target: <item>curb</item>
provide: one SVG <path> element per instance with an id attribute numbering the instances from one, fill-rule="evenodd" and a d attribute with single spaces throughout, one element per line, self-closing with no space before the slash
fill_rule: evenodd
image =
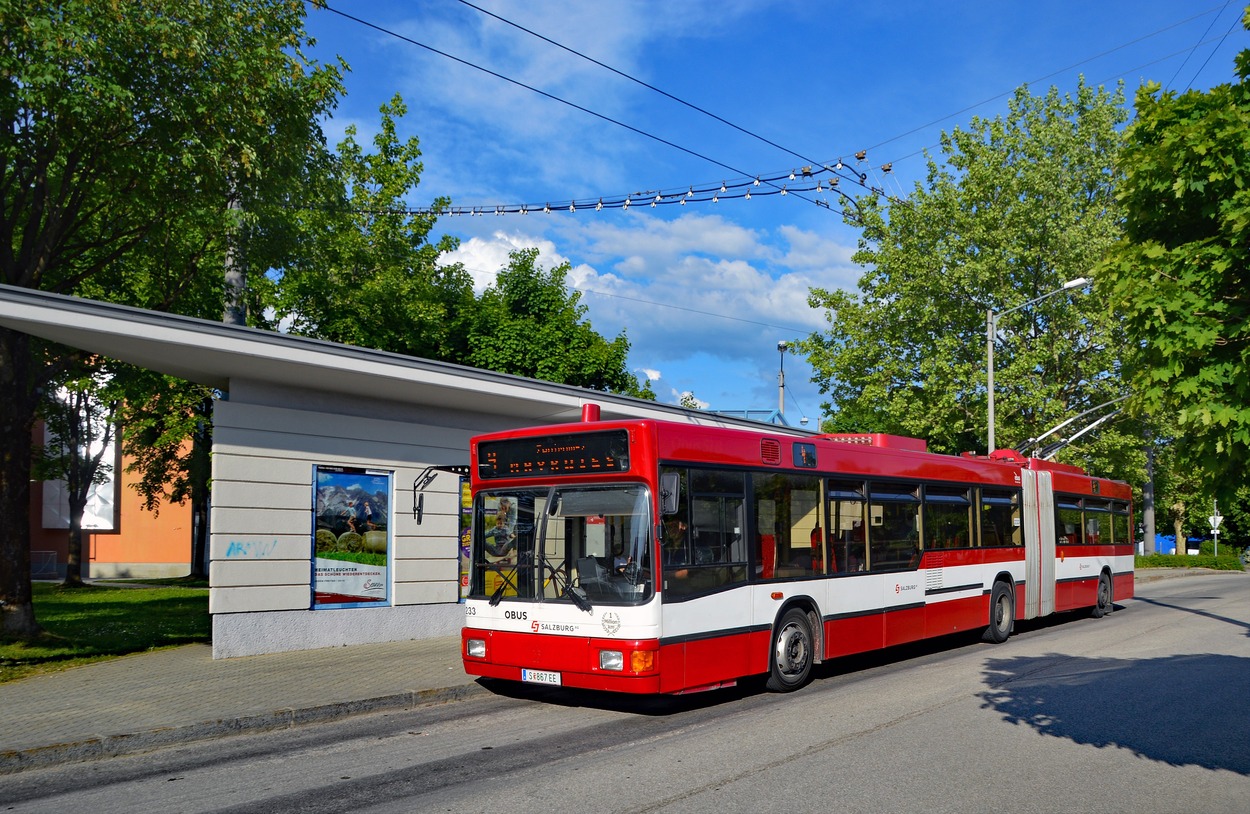
<path id="1" fill-rule="evenodd" d="M 384 711 L 406 710 L 462 700 L 486 692 L 479 684 L 472 683 L 455 687 L 407 691 L 379 697 L 328 704 L 304 708 L 285 708 L 266 713 L 226 718 L 193 724 L 158 728 L 138 733 L 88 737 L 84 740 L 18 750 L 0 751 L 0 775 L 14 774 L 31 769 L 137 754 L 163 748 L 236 735 L 286 729 Z"/>
<path id="2" fill-rule="evenodd" d="M 1227 570 L 1208 568 L 1196 568 L 1169 568 L 1139 569 L 1135 571 L 1135 584 L 1154 582 L 1165 579 L 1222 574 L 1248 573 L 1246 571 Z"/>

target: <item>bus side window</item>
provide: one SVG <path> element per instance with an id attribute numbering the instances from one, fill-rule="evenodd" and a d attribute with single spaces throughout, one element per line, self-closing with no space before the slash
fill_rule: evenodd
<path id="1" fill-rule="evenodd" d="M 1129 508 L 1128 504 L 1120 501 L 1112 501 L 1112 541 L 1118 545 L 1131 544 L 1133 540 L 1129 532 L 1130 524 Z"/>
<path id="2" fill-rule="evenodd" d="M 1082 535 L 1083 523 L 1080 497 L 1065 495 L 1055 495 L 1057 519 L 1056 527 L 1057 542 L 1062 545 L 1080 545 L 1083 541 Z"/>
<path id="3" fill-rule="evenodd" d="M 830 572 L 847 573 L 862 571 L 867 568 L 866 544 L 867 505 L 862 482 L 852 481 L 830 480 L 828 484 L 829 508 L 829 520 Z"/>
<path id="4" fill-rule="evenodd" d="M 756 577 L 766 580 L 803 577 L 822 573 L 825 556 L 822 526 L 822 483 L 818 477 L 777 473 L 757 473 L 752 476 L 755 505 L 754 551 L 755 557 L 754 569 Z"/>
<path id="5" fill-rule="evenodd" d="M 664 572 L 665 590 L 672 596 L 702 592 L 746 579 L 745 477 L 742 473 L 713 470 L 690 469 L 688 475 L 689 488 L 682 491 L 678 517 L 689 507 L 689 521 L 684 552 L 666 558 Z"/>
<path id="6" fill-rule="evenodd" d="M 972 503 L 969 497 L 970 490 L 965 487 L 955 487 L 940 485 L 926 485 L 924 495 L 925 549 L 949 549 L 970 547 L 972 543 Z"/>
<path id="7" fill-rule="evenodd" d="M 989 488 L 982 488 L 981 493 L 980 534 L 980 545 L 993 547 L 1022 545 L 1020 508 L 1020 494 L 1017 490 Z"/>
<path id="8" fill-rule="evenodd" d="M 918 556 L 920 549 L 920 514 L 919 483 L 872 482 L 870 486 L 869 565 L 870 570 L 901 570 L 915 567 L 918 563 Z"/>

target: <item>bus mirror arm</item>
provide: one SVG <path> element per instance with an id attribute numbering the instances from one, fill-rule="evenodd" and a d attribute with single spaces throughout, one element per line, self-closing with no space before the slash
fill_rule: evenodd
<path id="1" fill-rule="evenodd" d="M 660 477 L 661 515 L 665 516 L 677 513 L 679 507 L 680 475 L 676 472 L 663 472 Z"/>
<path id="2" fill-rule="evenodd" d="M 580 587 L 568 586 L 566 589 L 566 594 L 577 608 L 585 612 L 590 612 L 592 609 L 592 605 L 586 593 Z"/>

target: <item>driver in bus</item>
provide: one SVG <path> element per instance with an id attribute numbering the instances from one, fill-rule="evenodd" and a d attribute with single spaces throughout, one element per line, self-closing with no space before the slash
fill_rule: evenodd
<path id="1" fill-rule="evenodd" d="M 667 568 L 671 566 L 685 566 L 688 562 L 687 544 L 688 530 L 688 525 L 683 518 L 675 518 L 665 523 L 665 538 L 662 552 L 664 564 Z M 671 575 L 680 579 L 686 578 L 689 574 L 689 568 L 682 567 L 671 571 Z"/>

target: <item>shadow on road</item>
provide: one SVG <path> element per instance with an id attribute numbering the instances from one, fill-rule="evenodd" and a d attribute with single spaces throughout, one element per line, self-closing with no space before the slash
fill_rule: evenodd
<path id="1" fill-rule="evenodd" d="M 1008 723 L 1031 726 L 1042 734 L 1103 748 L 1112 747 L 1128 749 L 1140 757 L 1177 766 L 1195 766 L 1250 775 L 1250 696 L 1243 689 L 1250 684 L 1250 659 L 1230 655 L 1200 654 L 1141 660 L 1097 659 L 1051 654 L 1047 656 L 989 660 L 985 680 L 990 689 L 980 694 L 986 708 L 997 710 Z"/>
<path id="2" fill-rule="evenodd" d="M 725 704 L 763 691 L 763 677 L 749 677 L 738 681 L 738 686 L 681 696 L 665 695 L 651 696 L 524 684 L 519 682 L 479 678 L 477 683 L 495 695 L 521 700 L 574 708 L 582 707 L 650 716 L 663 716 Z"/>
<path id="3" fill-rule="evenodd" d="M 1250 624 L 1240 620 L 1222 616 L 1185 606 L 1137 596 L 1137 601 L 1143 603 L 1185 612 L 1216 621 L 1224 622 L 1242 628 L 1248 638 L 1250 636 Z M 1195 599 L 1212 599 L 1216 597 L 1187 597 L 1187 601 Z"/>

